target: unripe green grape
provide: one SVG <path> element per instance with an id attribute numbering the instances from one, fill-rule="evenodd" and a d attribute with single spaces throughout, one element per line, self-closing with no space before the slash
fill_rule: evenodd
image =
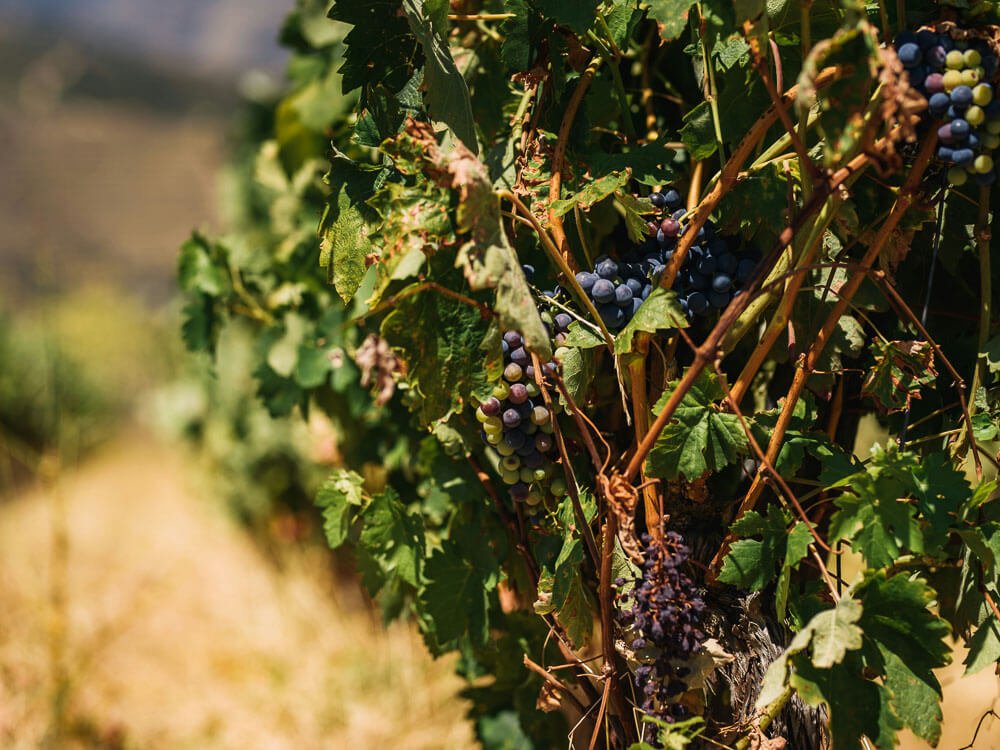
<path id="1" fill-rule="evenodd" d="M 520 365 L 512 362 L 505 367 L 503 375 L 508 382 L 516 382 L 521 380 L 523 376 L 523 371 Z"/>
<path id="2" fill-rule="evenodd" d="M 510 393 L 509 385 L 505 382 L 502 381 L 496 385 L 493 390 L 493 396 L 502 401 L 508 398 Z"/>
<path id="3" fill-rule="evenodd" d="M 982 58 L 978 50 L 974 49 L 968 49 L 963 54 L 963 61 L 966 67 L 974 68 L 980 65 L 982 61 Z"/>
<path id="4" fill-rule="evenodd" d="M 973 126 L 977 126 L 983 123 L 985 119 L 985 112 L 981 107 L 974 105 L 968 108 L 965 114 L 965 118 L 968 123 Z"/>
<path id="5" fill-rule="evenodd" d="M 519 477 L 521 482 L 529 483 L 533 480 L 534 470 L 530 469 L 526 467 L 522 467 L 519 472 Z"/>
<path id="6" fill-rule="evenodd" d="M 533 482 L 542 482 L 548 477 L 548 472 L 544 468 L 540 468 L 533 471 Z"/>
<path id="7" fill-rule="evenodd" d="M 536 425 L 544 425 L 550 420 L 550 412 L 545 406 L 535 406 L 532 411 L 531 418 L 532 423 Z"/>
<path id="8" fill-rule="evenodd" d="M 538 425 L 529 422 L 527 423 L 522 423 L 520 427 L 522 431 L 529 435 L 535 434 L 539 429 Z"/>
<path id="9" fill-rule="evenodd" d="M 486 424 L 483 428 L 485 433 L 489 436 L 500 436 L 503 432 L 503 428 L 502 424 L 496 425 L 490 424 Z"/>
<path id="10" fill-rule="evenodd" d="M 964 169 L 956 166 L 949 169 L 947 173 L 947 178 L 950 183 L 955 186 L 961 186 L 968 180 L 968 174 Z"/>
<path id="11" fill-rule="evenodd" d="M 961 72 L 962 84 L 973 87 L 982 81 L 982 76 L 978 69 L 967 69 Z"/>
<path id="12" fill-rule="evenodd" d="M 986 107 L 993 99 L 993 93 L 990 85 L 981 83 L 973 88 L 973 103 L 981 107 Z"/>
<path id="13" fill-rule="evenodd" d="M 542 503 L 543 502 L 543 498 L 541 494 L 533 490 L 529 492 L 524 501 L 526 505 L 534 507 Z"/>
<path id="14" fill-rule="evenodd" d="M 554 353 L 555 359 L 558 361 L 562 361 L 571 350 L 567 347 L 558 347 Z"/>
<path id="15" fill-rule="evenodd" d="M 956 70 L 960 69 L 964 66 L 965 62 L 963 53 L 959 50 L 955 49 L 947 52 L 945 64 L 948 69 L 952 70 Z"/>
<path id="16" fill-rule="evenodd" d="M 973 164 L 974 170 L 980 174 L 984 174 L 993 169 L 993 159 L 989 156 L 984 154 L 975 158 Z"/>
<path id="17" fill-rule="evenodd" d="M 518 471 L 521 467 L 521 461 L 519 457 L 515 455 L 510 455 L 504 457 L 501 461 L 501 467 L 506 471 Z"/>
<path id="18" fill-rule="evenodd" d="M 949 70 L 942 76 L 942 84 L 945 90 L 949 92 L 958 86 L 962 84 L 962 74 L 956 70 Z M 952 52 L 956 52 L 956 50 L 952 50 Z"/>
<path id="19" fill-rule="evenodd" d="M 987 150 L 993 150 L 1000 147 L 1000 129 L 997 133 L 986 132 L 981 134 L 980 139 L 983 147 Z"/>
<path id="20" fill-rule="evenodd" d="M 491 416 L 482 421 L 484 430 L 489 428 L 496 429 L 502 429 L 503 425 L 501 417 L 497 416 Z"/>
<path id="21" fill-rule="evenodd" d="M 539 395 L 540 391 L 538 385 L 532 381 L 526 384 L 526 390 L 529 398 L 533 398 Z"/>
<path id="22" fill-rule="evenodd" d="M 514 454 L 515 450 L 508 445 L 505 441 L 501 440 L 496 447 L 497 452 L 502 456 L 509 456 Z"/>
<path id="23" fill-rule="evenodd" d="M 554 425 L 551 420 L 543 425 L 539 427 L 540 431 L 546 434 L 554 434 Z"/>
<path id="24" fill-rule="evenodd" d="M 477 407 L 475 414 L 476 418 L 480 423 L 484 423 L 488 421 L 489 417 L 483 412 L 481 407 Z"/>
<path id="25" fill-rule="evenodd" d="M 991 134 L 1000 135 L 1000 119 L 989 119 L 986 124 L 986 131 Z"/>
<path id="26" fill-rule="evenodd" d="M 561 497 L 565 495 L 567 491 L 567 488 L 565 480 L 561 478 L 556 478 L 551 481 L 549 488 L 554 497 Z"/>
<path id="27" fill-rule="evenodd" d="M 503 483 L 510 486 L 520 482 L 520 475 L 518 471 L 501 470 L 501 479 Z"/>
<path id="28" fill-rule="evenodd" d="M 502 438 L 502 432 L 493 434 L 489 433 L 486 434 L 486 440 L 490 445 L 497 446 L 501 442 Z"/>

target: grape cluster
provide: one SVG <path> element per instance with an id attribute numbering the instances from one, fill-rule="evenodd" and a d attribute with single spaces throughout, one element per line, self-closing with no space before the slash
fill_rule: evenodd
<path id="1" fill-rule="evenodd" d="M 650 194 L 650 201 L 660 212 L 659 220 L 649 223 L 650 236 L 644 244 L 618 261 L 605 256 L 598 259 L 594 271 L 578 273 L 576 277 L 579 284 L 590 296 L 609 330 L 618 331 L 629 321 L 650 293 L 659 276 L 670 261 L 679 239 L 687 231 L 683 221 L 686 212 L 680 195 L 675 189 L 668 189 Z M 696 242 L 692 245 L 674 282 L 673 289 L 678 292 L 681 306 L 689 317 L 706 316 L 713 310 L 723 310 L 753 274 L 759 259 L 755 251 L 744 249 L 739 237 L 724 237 L 718 234 L 714 223 L 709 219 L 699 231 Z"/>
<path id="2" fill-rule="evenodd" d="M 564 480 L 552 475 L 556 456 L 553 435 L 553 410 L 558 411 L 559 407 L 554 401 L 552 411 L 543 403 L 531 357 L 519 331 L 506 331 L 502 339 L 504 366 L 502 379 L 494 388 L 493 394 L 476 408 L 476 417 L 482 426 L 481 438 L 499 454 L 499 470 L 502 481 L 508 486 L 511 498 L 535 507 L 544 499 L 544 488 L 559 498 L 566 490 Z M 564 312 L 553 317 L 551 327 L 557 337 L 566 333 L 572 318 Z M 551 361 L 542 365 L 543 375 L 554 374 L 557 365 Z"/>
<path id="3" fill-rule="evenodd" d="M 937 132 L 940 144 L 935 156 L 948 167 L 947 178 L 952 185 L 963 185 L 970 177 L 980 185 L 992 184 L 997 177 L 991 153 L 1000 146 L 1000 100 L 996 99 L 991 81 L 997 73 L 998 59 L 985 43 L 978 40 L 953 40 L 951 36 L 928 29 L 922 29 L 915 33 L 905 32 L 897 37 L 894 43 L 900 61 L 907 70 L 910 83 L 927 97 L 929 115 L 939 122 Z"/>
<path id="4" fill-rule="evenodd" d="M 625 598 L 619 595 L 621 624 L 632 639 L 631 647 L 640 663 L 635 672 L 635 683 L 641 697 L 641 707 L 644 712 L 669 722 L 686 717 L 686 708 L 673 700 L 688 689 L 685 679 L 690 673 L 689 668 L 675 664 L 687 661 L 700 650 L 705 637 L 699 626 L 705 606 L 690 578 L 682 569 L 689 556 L 689 551 L 680 535 L 674 532 L 667 532 L 658 541 L 645 534 L 642 539 L 644 544 L 642 578 Z M 627 582 L 619 577 L 614 584 L 620 589 Z"/>
<path id="5" fill-rule="evenodd" d="M 673 289 L 678 293 L 681 307 L 689 317 L 702 316 L 724 309 L 750 279 L 760 259 L 755 249 L 744 247 L 740 237 L 725 237 L 717 233 L 715 224 L 709 218 L 699 230 L 696 240 L 689 250 L 674 282 Z M 674 189 L 651 195 L 653 205 L 664 211 L 660 221 L 650 223 L 651 236 L 641 248 L 643 260 L 649 266 L 655 278 L 672 258 L 680 237 L 686 233 L 687 227 L 681 224 L 685 213 L 678 193 Z"/>

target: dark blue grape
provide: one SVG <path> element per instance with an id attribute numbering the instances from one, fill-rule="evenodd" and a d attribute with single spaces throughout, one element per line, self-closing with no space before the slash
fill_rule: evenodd
<path id="1" fill-rule="evenodd" d="M 715 276 L 712 281 L 712 290 L 720 293 L 729 291 L 733 284 L 733 280 L 729 275 L 720 273 Z"/>
<path id="2" fill-rule="evenodd" d="M 975 155 L 971 149 L 967 148 L 963 148 L 959 149 L 956 149 L 953 153 L 951 162 L 959 166 L 967 166 L 973 162 Z"/>
<path id="3" fill-rule="evenodd" d="M 571 316 L 563 311 L 554 315 L 554 325 L 557 331 L 567 331 L 573 320 Z"/>
<path id="4" fill-rule="evenodd" d="M 523 341 L 521 335 L 515 331 L 509 331 L 503 334 L 503 341 L 512 349 L 522 346 Z"/>
<path id="5" fill-rule="evenodd" d="M 738 282 L 745 283 L 750 279 L 755 271 L 756 265 L 755 261 L 748 258 L 743 258 L 738 264 L 736 272 L 736 278 Z"/>
<path id="6" fill-rule="evenodd" d="M 630 308 L 633 297 L 633 293 L 630 287 L 624 284 L 618 286 L 615 291 L 615 303 L 622 308 Z"/>
<path id="7" fill-rule="evenodd" d="M 716 258 L 708 256 L 710 257 L 703 257 L 697 261 L 696 267 L 699 273 L 710 275 L 716 271 L 717 265 Z"/>
<path id="8" fill-rule="evenodd" d="M 522 269 L 528 281 L 532 281 L 534 277 L 535 273 L 535 267 L 529 264 L 523 264 Z"/>
<path id="9" fill-rule="evenodd" d="M 666 207 L 671 210 L 676 210 L 682 206 L 682 199 L 678 191 L 671 189 L 663 193 Z"/>
<path id="10" fill-rule="evenodd" d="M 927 64 L 935 69 L 941 69 L 945 64 L 946 50 L 940 44 L 934 44 L 927 48 L 924 54 L 924 60 Z"/>
<path id="11" fill-rule="evenodd" d="M 731 294 L 728 292 L 721 292 L 713 291 L 709 293 L 709 302 L 712 308 L 721 310 L 728 306 L 731 299 Z"/>
<path id="12" fill-rule="evenodd" d="M 594 300 L 599 303 L 607 303 L 613 301 L 615 297 L 615 286 L 613 282 L 602 278 L 597 281 L 594 285 L 591 294 Z"/>
<path id="13" fill-rule="evenodd" d="M 515 383 L 510 386 L 510 389 L 508 399 L 512 404 L 517 405 L 525 403 L 528 399 L 528 394 L 527 387 L 522 383 Z"/>
<path id="14" fill-rule="evenodd" d="M 595 268 L 597 275 L 603 279 L 614 279 L 618 274 L 618 264 L 612 259 L 608 258 L 598 263 Z"/>
<path id="15" fill-rule="evenodd" d="M 709 301 L 707 296 L 701 291 L 696 291 L 687 296 L 687 307 L 690 312 L 698 315 L 705 314 L 709 308 Z"/>
<path id="16" fill-rule="evenodd" d="M 526 467 L 534 469 L 539 468 L 544 465 L 544 456 L 536 450 L 534 446 L 531 446 L 530 450 L 524 457 L 523 463 Z"/>
<path id="17" fill-rule="evenodd" d="M 529 485 L 522 482 L 518 482 L 510 487 L 509 493 L 514 500 L 522 501 L 527 498 L 530 491 Z"/>
<path id="18" fill-rule="evenodd" d="M 626 282 L 626 285 L 631 291 L 634 297 L 641 293 L 643 286 L 643 281 L 638 278 L 629 278 Z"/>
<path id="19" fill-rule="evenodd" d="M 509 357 L 510 361 L 515 363 L 523 367 L 530 362 L 530 356 L 523 346 L 520 346 L 510 352 Z"/>
<path id="20" fill-rule="evenodd" d="M 602 304 L 598 307 L 598 311 L 605 325 L 610 329 L 616 329 L 621 327 L 625 321 L 625 316 L 624 311 L 616 304 L 613 303 L 609 304 Z"/>
<path id="21" fill-rule="evenodd" d="M 717 262 L 718 271 L 732 275 L 735 271 L 739 262 L 739 258 L 735 254 L 727 252 L 719 256 Z"/>
<path id="22" fill-rule="evenodd" d="M 585 292 L 590 292 L 590 291 L 599 278 L 597 275 L 591 272 L 583 271 L 576 274 L 576 281 Z"/>
<path id="23" fill-rule="evenodd" d="M 512 429 L 505 432 L 503 438 L 504 441 L 509 447 L 515 451 L 523 446 L 527 440 L 527 434 L 518 429 Z"/>
<path id="24" fill-rule="evenodd" d="M 651 202 L 653 206 L 659 208 L 663 208 L 667 204 L 666 197 L 663 193 L 652 193 L 649 197 Z"/>
<path id="25" fill-rule="evenodd" d="M 906 43 L 899 47 L 897 51 L 898 56 L 903 65 L 908 68 L 912 68 L 919 64 L 921 57 L 921 51 L 919 46 L 915 43 Z"/>
<path id="26" fill-rule="evenodd" d="M 969 124 L 966 120 L 960 118 L 958 119 L 954 119 L 950 124 L 952 138 L 957 139 L 965 138 L 969 133 L 971 128 Z"/>
<path id="27" fill-rule="evenodd" d="M 957 107 L 966 108 L 972 104 L 973 98 L 973 93 L 971 88 L 966 85 L 959 85 L 953 89 L 950 95 L 950 102 Z"/>
<path id="28" fill-rule="evenodd" d="M 949 163 L 953 161 L 954 149 L 947 146 L 940 146 L 937 150 L 937 158 L 942 161 Z"/>
<path id="29" fill-rule="evenodd" d="M 941 92 L 932 95 L 928 101 L 928 108 L 932 115 L 939 116 L 946 113 L 950 105 L 950 98 L 948 94 Z"/>
<path id="30" fill-rule="evenodd" d="M 915 40 L 921 49 L 927 49 L 939 44 L 939 38 L 937 33 L 929 29 L 920 29 L 915 36 Z"/>

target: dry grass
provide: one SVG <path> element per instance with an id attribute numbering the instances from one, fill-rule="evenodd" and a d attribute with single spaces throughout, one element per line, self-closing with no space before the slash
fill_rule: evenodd
<path id="1" fill-rule="evenodd" d="M 272 567 L 212 503 L 198 496 L 185 472 L 182 456 L 137 434 L 46 491 L 34 490 L 0 507 L 0 746 L 13 750 L 42 747 L 242 749 L 390 747 L 416 749 L 471 747 L 472 737 L 449 661 L 431 661 L 415 633 L 402 625 L 383 631 L 366 611 L 339 600 L 319 561 L 305 552 L 292 553 L 282 571 Z M 63 519 L 68 542 L 64 577 L 53 541 Z M 52 583 L 66 583 L 66 607 L 54 606 Z"/>

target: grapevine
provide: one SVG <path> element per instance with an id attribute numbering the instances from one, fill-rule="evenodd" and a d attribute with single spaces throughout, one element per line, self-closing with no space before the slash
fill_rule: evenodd
<path id="1" fill-rule="evenodd" d="M 292 52 L 290 86 L 247 162 L 243 219 L 226 238 L 197 235 L 181 251 L 180 277 L 187 299 L 185 335 L 191 348 L 210 352 L 236 318 L 257 337 L 257 394 L 277 419 L 323 414 L 341 438 L 339 464 L 315 497 L 328 546 L 351 551 L 362 584 L 387 618 L 410 617 L 434 655 L 457 651 L 471 718 L 484 748 L 893 747 L 904 728 L 934 745 L 941 736 L 941 686 L 935 674 L 962 644 L 969 674 L 1000 660 L 1000 503 L 997 499 L 1000 364 L 990 229 L 1000 132 L 1000 30 L 994 4 L 811 2 L 805 4 L 608 0 L 376 0 L 299 0 L 282 33 Z"/>

